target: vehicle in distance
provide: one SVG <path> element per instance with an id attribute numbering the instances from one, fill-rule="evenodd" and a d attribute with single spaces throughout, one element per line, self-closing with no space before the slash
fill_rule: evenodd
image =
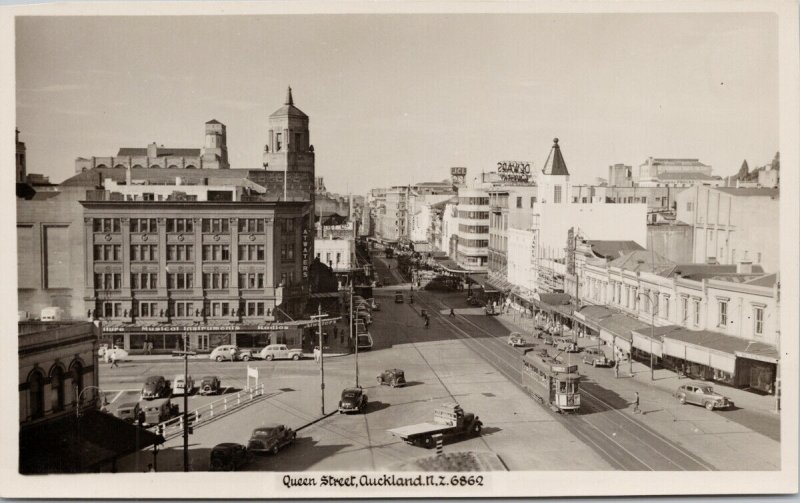
<path id="1" fill-rule="evenodd" d="M 487 304 L 484 309 L 487 316 L 495 316 L 501 314 L 501 307 L 494 304 Z"/>
<path id="2" fill-rule="evenodd" d="M 199 387 L 198 391 L 200 395 L 204 395 L 217 394 L 221 392 L 221 382 L 217 376 L 204 376 L 201 381 Z"/>
<path id="3" fill-rule="evenodd" d="M 138 403 L 136 402 L 127 402 L 118 406 L 115 412 L 115 416 L 118 418 L 131 423 L 135 422 L 137 420 L 139 412 Z"/>
<path id="4" fill-rule="evenodd" d="M 397 303 L 404 303 L 404 300 L 402 292 L 396 292 L 394 298 L 394 302 Z"/>
<path id="5" fill-rule="evenodd" d="M 591 347 L 585 349 L 583 353 L 582 360 L 584 364 L 590 364 L 594 367 L 608 367 L 612 366 L 612 361 L 607 358 L 603 350 L 597 347 Z"/>
<path id="6" fill-rule="evenodd" d="M 681 404 L 689 403 L 703 406 L 708 410 L 727 408 L 733 407 L 733 402 L 725 396 L 715 392 L 711 385 L 691 383 L 679 386 L 674 394 Z"/>
<path id="7" fill-rule="evenodd" d="M 209 356 L 209 359 L 219 362 L 226 361 L 234 361 L 238 360 L 245 361 L 252 359 L 252 351 L 245 349 L 241 349 L 233 345 L 222 345 L 213 349 Z"/>
<path id="8" fill-rule="evenodd" d="M 365 412 L 368 400 L 366 395 L 361 387 L 354 387 L 352 388 L 347 388 L 342 391 L 341 398 L 338 405 L 338 411 L 341 415 L 343 413 L 360 412 Z"/>
<path id="9" fill-rule="evenodd" d="M 173 382 L 173 395 L 178 394 L 191 394 L 194 388 L 194 381 L 191 375 L 187 376 L 187 381 L 188 382 L 184 383 L 184 374 L 179 374 L 174 377 Z"/>
<path id="10" fill-rule="evenodd" d="M 387 385 L 393 387 L 400 387 L 405 386 L 406 382 L 403 370 L 399 369 L 389 369 L 384 371 L 379 375 L 377 377 L 377 382 L 381 385 Z"/>
<path id="11" fill-rule="evenodd" d="M 144 417 L 143 426 L 152 426 L 171 419 L 179 414 L 179 408 L 177 404 L 173 404 L 169 398 L 163 398 L 146 401 L 142 401 L 138 404 L 138 408 L 142 411 Z"/>
<path id="12" fill-rule="evenodd" d="M 369 332 L 361 333 L 357 334 L 358 348 L 360 350 L 370 350 L 373 346 L 373 340 Z"/>
<path id="13" fill-rule="evenodd" d="M 252 453 L 243 445 L 235 443 L 221 443 L 213 447 L 210 454 L 210 471 L 235 471 L 249 463 L 252 459 Z"/>
<path id="14" fill-rule="evenodd" d="M 519 332 L 514 332 L 509 335 L 507 340 L 507 344 L 513 347 L 521 347 L 526 345 L 526 343 L 522 336 Z"/>
<path id="15" fill-rule="evenodd" d="M 98 356 L 103 358 L 106 363 L 110 362 L 112 357 L 118 362 L 128 358 L 129 354 L 127 351 L 115 345 L 109 349 L 107 344 L 102 344 L 98 350 Z"/>
<path id="16" fill-rule="evenodd" d="M 271 425 L 254 429 L 248 444 L 247 449 L 252 452 L 270 452 L 273 454 L 277 454 L 281 448 L 294 442 L 297 434 L 292 429 L 282 425 Z"/>
<path id="17" fill-rule="evenodd" d="M 563 352 L 570 353 L 576 353 L 580 351 L 579 346 L 573 341 L 565 338 L 561 338 L 556 340 L 556 349 Z"/>
<path id="18" fill-rule="evenodd" d="M 260 358 L 266 360 L 271 361 L 275 359 L 287 359 L 298 360 L 302 358 L 302 349 L 290 349 L 284 344 L 272 344 L 274 345 L 269 345 L 262 349 L 260 353 Z"/>
<path id="19" fill-rule="evenodd" d="M 367 305 L 374 311 L 380 311 L 380 304 L 376 302 L 374 298 L 371 298 L 367 299 Z"/>
<path id="20" fill-rule="evenodd" d="M 434 409 L 434 418 L 432 423 L 423 423 L 386 430 L 392 434 L 399 437 L 407 443 L 412 445 L 430 448 L 435 445 L 434 434 L 443 434 L 443 440 L 461 436 L 479 436 L 482 429 L 482 423 L 477 416 L 471 413 L 465 413 L 457 403 L 448 403 Z"/>
<path id="21" fill-rule="evenodd" d="M 163 376 L 148 376 L 146 379 L 141 392 L 141 399 L 148 400 L 159 398 L 170 397 L 170 390 L 167 382 Z"/>

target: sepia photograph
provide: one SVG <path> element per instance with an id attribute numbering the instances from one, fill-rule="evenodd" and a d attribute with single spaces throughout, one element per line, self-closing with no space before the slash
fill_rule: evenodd
<path id="1" fill-rule="evenodd" d="M 798 207 L 798 3 L 789 1 L 683 3 L 679 10 L 664 2 L 568 2 L 108 3 L 14 6 L 0 9 L 4 160 L 15 150 L 15 199 L 4 198 L 5 263 L 17 264 L 4 283 L 4 327 L 18 337 L 3 337 L 2 496 L 53 498 L 358 498 L 760 494 L 797 493 Z"/>

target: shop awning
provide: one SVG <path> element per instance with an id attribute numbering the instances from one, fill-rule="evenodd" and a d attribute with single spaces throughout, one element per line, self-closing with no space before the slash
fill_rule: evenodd
<path id="1" fill-rule="evenodd" d="M 449 258 L 439 259 L 437 257 L 437 265 L 446 271 L 451 273 L 458 274 L 466 274 L 470 272 L 459 265 L 456 262 Z"/>
<path id="2" fill-rule="evenodd" d="M 776 364 L 779 356 L 775 347 L 771 345 L 744 339 L 706 330 L 698 331 L 691 331 L 684 328 L 664 335 L 664 354 L 707 366 L 733 374 L 735 370 L 735 361 L 737 357 L 749 358 Z"/>
<path id="3" fill-rule="evenodd" d="M 632 331 L 650 326 L 649 325 L 624 314 L 615 313 L 610 316 L 603 319 L 599 322 L 600 328 L 600 338 L 605 341 L 618 347 L 627 352 L 631 352 L 632 336 Z"/>
<path id="4" fill-rule="evenodd" d="M 19 434 L 20 472 L 24 474 L 46 474 L 90 472 L 109 464 L 115 459 L 164 442 L 164 438 L 149 431 L 119 419 L 109 414 L 90 410 L 82 414 L 80 418 L 76 418 L 74 414 L 69 414 L 57 420 L 22 429 Z"/>
<path id="5" fill-rule="evenodd" d="M 486 292 L 506 292 L 510 291 L 514 287 L 509 282 L 503 279 L 484 275 L 477 280 L 481 285 Z"/>
<path id="6" fill-rule="evenodd" d="M 574 312 L 573 317 L 588 327 L 596 331 L 600 332 L 600 321 L 614 314 L 613 311 L 603 306 L 595 305 L 587 305 L 589 306 L 584 306 Z"/>
<path id="7" fill-rule="evenodd" d="M 428 242 L 413 242 L 412 244 L 415 252 L 423 253 L 427 253 L 433 251 L 433 246 Z"/>
<path id="8" fill-rule="evenodd" d="M 633 347 L 638 349 L 647 353 L 651 353 L 659 357 L 663 357 L 662 350 L 663 335 L 682 329 L 682 327 L 675 325 L 668 325 L 666 326 L 652 328 L 650 327 L 638 329 L 632 331 L 632 343 Z"/>

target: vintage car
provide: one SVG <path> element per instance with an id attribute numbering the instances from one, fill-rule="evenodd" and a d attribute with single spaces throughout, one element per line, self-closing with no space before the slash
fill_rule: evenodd
<path id="1" fill-rule="evenodd" d="M 402 292 L 396 292 L 394 298 L 394 302 L 397 303 L 404 303 L 404 298 Z"/>
<path id="2" fill-rule="evenodd" d="M 469 296 L 467 300 L 468 305 L 475 307 L 480 307 L 484 305 L 481 302 L 477 297 Z"/>
<path id="3" fill-rule="evenodd" d="M 369 325 L 372 324 L 372 316 L 370 312 L 365 309 L 357 309 L 354 313 L 354 318 L 363 320 L 365 324 Z"/>
<path id="4" fill-rule="evenodd" d="M 552 345 L 555 346 L 556 342 L 554 337 L 549 335 L 546 335 L 543 339 L 544 344 L 548 345 Z"/>
<path id="5" fill-rule="evenodd" d="M 173 404 L 169 398 L 163 399 L 147 400 L 139 401 L 138 408 L 141 412 L 139 413 L 143 420 L 142 426 L 152 426 L 171 419 L 179 414 L 179 405 Z"/>
<path id="6" fill-rule="evenodd" d="M 191 375 L 187 376 L 187 381 L 188 382 L 184 383 L 184 374 L 177 374 L 173 379 L 172 383 L 173 387 L 172 391 L 173 395 L 178 394 L 185 394 L 183 393 L 192 394 L 194 387 L 194 381 Z"/>
<path id="7" fill-rule="evenodd" d="M 487 316 L 495 316 L 501 314 L 502 310 L 501 306 L 494 304 L 487 304 L 484 309 Z"/>
<path id="8" fill-rule="evenodd" d="M 204 395 L 217 394 L 221 392 L 221 382 L 217 376 L 204 376 L 200 383 L 198 392 L 200 395 Z"/>
<path id="9" fill-rule="evenodd" d="M 221 443 L 213 447 L 210 453 L 210 471 L 234 471 L 249 463 L 252 459 L 253 454 L 243 445 L 235 443 Z"/>
<path id="10" fill-rule="evenodd" d="M 354 387 L 352 388 L 347 388 L 342 391 L 341 398 L 338 405 L 338 413 L 365 412 L 367 404 L 367 396 L 361 387 Z"/>
<path id="11" fill-rule="evenodd" d="M 275 359 L 289 359 L 297 361 L 302 358 L 302 349 L 289 349 L 286 344 L 273 344 L 267 346 L 260 351 L 260 358 L 266 360 L 271 361 Z"/>
<path id="12" fill-rule="evenodd" d="M 391 369 L 383 371 L 380 375 L 377 376 L 377 382 L 381 385 L 387 385 L 393 387 L 400 387 L 405 386 L 406 382 L 403 370 L 399 369 Z"/>
<path id="13" fill-rule="evenodd" d="M 609 367 L 613 365 L 613 362 L 607 358 L 603 350 L 597 347 L 591 347 L 584 350 L 582 358 L 583 363 L 590 364 L 594 367 Z"/>
<path id="14" fill-rule="evenodd" d="M 569 339 L 563 338 L 557 338 L 555 342 L 555 346 L 557 350 L 562 351 L 568 353 L 576 353 L 581 351 L 577 344 L 573 341 Z"/>
<path id="15" fill-rule="evenodd" d="M 141 399 L 148 400 L 169 397 L 171 393 L 168 383 L 163 376 L 148 376 L 146 379 L 141 392 Z"/>
<path id="16" fill-rule="evenodd" d="M 209 359 L 219 362 L 226 361 L 248 361 L 253 358 L 252 351 L 248 349 L 241 349 L 233 345 L 222 345 L 213 349 L 209 356 Z"/>
<path id="17" fill-rule="evenodd" d="M 248 444 L 248 450 L 252 452 L 270 452 L 276 455 L 281 448 L 294 442 L 297 434 L 292 429 L 282 425 L 271 425 L 254 429 Z"/>
<path id="18" fill-rule="evenodd" d="M 102 357 L 104 362 L 109 363 L 113 355 L 114 360 L 118 362 L 127 359 L 129 355 L 127 351 L 115 345 L 110 349 L 106 344 L 102 344 L 98 350 L 98 356 Z"/>
<path id="19" fill-rule="evenodd" d="M 115 412 L 116 417 L 125 421 L 132 423 L 136 421 L 138 417 L 139 411 L 138 403 L 134 402 L 127 402 L 118 406 Z"/>
<path id="20" fill-rule="evenodd" d="M 507 340 L 507 344 L 513 347 L 522 347 L 526 345 L 526 343 L 522 336 L 519 332 L 514 332 L 509 335 Z"/>
<path id="21" fill-rule="evenodd" d="M 376 302 L 374 298 L 371 298 L 367 299 L 367 305 L 374 311 L 381 311 L 380 304 Z"/>
<path id="22" fill-rule="evenodd" d="M 678 387 L 674 394 L 681 404 L 689 403 L 703 406 L 709 410 L 733 407 L 733 402 L 723 395 L 715 392 L 712 386 L 704 384 L 690 383 Z"/>

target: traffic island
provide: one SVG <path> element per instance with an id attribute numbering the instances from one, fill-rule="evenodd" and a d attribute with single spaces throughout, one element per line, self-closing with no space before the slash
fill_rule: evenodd
<path id="1" fill-rule="evenodd" d="M 496 453 L 488 452 L 480 452 L 468 451 L 442 454 L 418 459 L 392 467 L 393 470 L 402 471 L 422 471 L 427 472 L 431 471 L 448 472 L 472 472 L 509 471 L 502 460 Z"/>

